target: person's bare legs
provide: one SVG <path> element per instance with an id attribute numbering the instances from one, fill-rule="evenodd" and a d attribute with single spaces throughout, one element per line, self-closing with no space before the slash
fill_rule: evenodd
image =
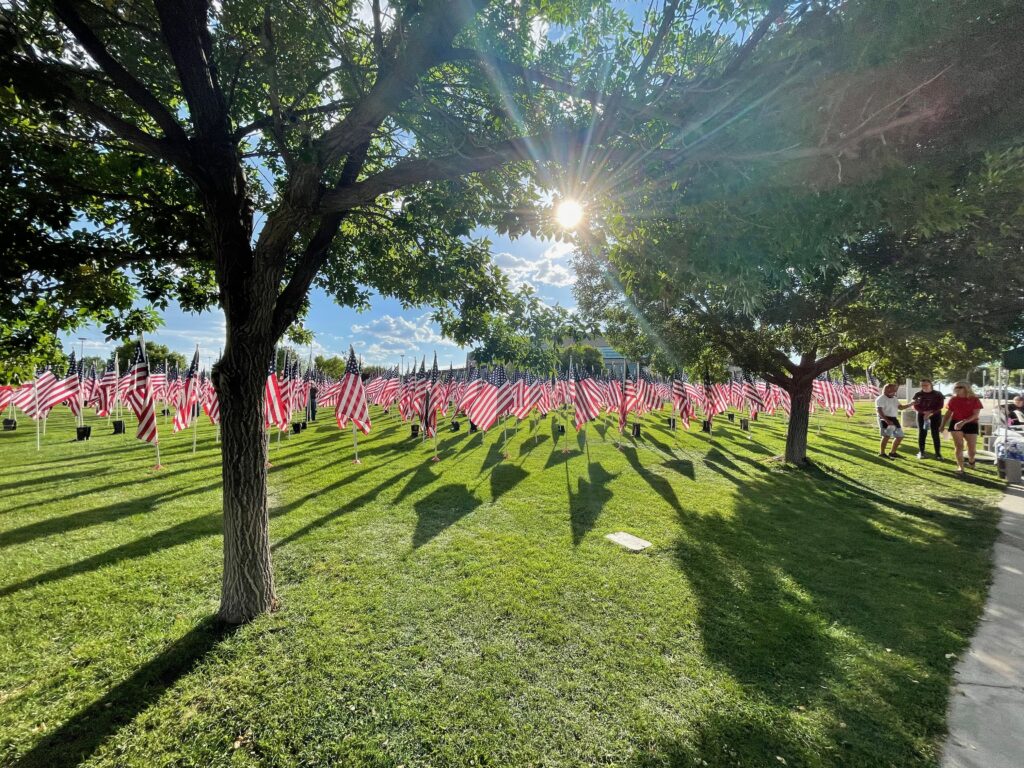
<path id="1" fill-rule="evenodd" d="M 901 443 L 903 438 L 900 435 L 894 438 L 890 455 L 896 455 L 898 447 Z"/>
<path id="2" fill-rule="evenodd" d="M 964 435 L 958 431 L 954 431 L 950 433 L 952 436 L 954 444 L 954 451 L 956 464 L 960 473 L 964 472 L 964 457 L 963 453 L 964 443 Z"/>
<path id="3" fill-rule="evenodd" d="M 968 453 L 967 460 L 969 465 L 973 468 L 975 461 L 977 437 L 977 434 L 965 434 L 963 437 L 967 444 Z"/>
<path id="4" fill-rule="evenodd" d="M 880 455 L 886 454 L 886 449 L 888 442 L 890 438 L 887 436 L 882 436 L 880 443 L 880 447 L 879 449 Z"/>

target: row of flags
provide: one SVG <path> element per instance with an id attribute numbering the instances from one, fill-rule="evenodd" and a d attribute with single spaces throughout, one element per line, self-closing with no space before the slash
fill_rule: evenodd
<path id="1" fill-rule="evenodd" d="M 522 421 L 535 411 L 541 416 L 564 406 L 572 406 L 577 431 L 603 414 L 616 414 L 620 431 L 624 430 L 630 414 L 641 416 L 669 405 L 687 429 L 699 410 L 708 421 L 730 409 L 770 415 L 780 410 L 790 413 L 789 393 L 772 383 L 756 380 L 747 372 L 735 371 L 727 382 L 691 382 L 685 375 L 671 378 L 656 377 L 642 370 L 635 377 L 626 372 L 621 379 L 589 374 L 572 365 L 555 376 L 541 377 L 529 372 L 509 371 L 503 365 L 439 372 L 436 358 L 428 371 L 424 357 L 418 372 L 399 373 L 398 367 L 364 381 L 354 351 L 351 347 L 343 376 L 335 381 L 312 366 L 301 372 L 297 361 L 286 362 L 281 373 L 271 360 L 264 390 L 264 425 L 288 431 L 293 412 L 307 410 L 314 401 L 319 407 L 333 407 L 338 427 L 344 429 L 350 424 L 364 434 L 371 432 L 370 403 L 387 410 L 395 407 L 403 420 L 421 423 L 427 437 L 436 436 L 438 417 L 462 411 L 478 429 L 486 431 L 507 415 Z M 206 370 L 200 370 L 198 349 L 183 376 L 160 365 L 151 370 L 141 342 L 126 374 L 120 375 L 118 359 L 113 354 L 101 376 L 93 368 L 87 375 L 72 353 L 65 375 L 59 376 L 47 367 L 28 385 L 0 387 L 0 411 L 12 404 L 34 420 L 43 419 L 55 407 L 65 403 L 78 418 L 85 407 L 93 407 L 98 416 L 109 416 L 120 402 L 128 406 L 138 421 L 136 437 L 150 443 L 159 442 L 155 405 L 159 400 L 176 409 L 172 424 L 174 433 L 191 427 L 200 408 L 215 426 L 221 422 L 218 395 Z M 824 373 L 815 379 L 812 390 L 814 407 L 854 415 L 854 399 L 876 397 L 879 382 L 854 383 L 844 370 L 838 379 Z"/>

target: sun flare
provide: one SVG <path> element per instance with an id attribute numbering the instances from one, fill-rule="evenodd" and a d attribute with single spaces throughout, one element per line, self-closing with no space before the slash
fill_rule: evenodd
<path id="1" fill-rule="evenodd" d="M 565 199 L 556 206 L 555 213 L 555 217 L 558 224 L 561 228 L 569 230 L 573 229 L 579 225 L 583 218 L 584 212 L 583 207 L 578 201 L 571 199 Z"/>

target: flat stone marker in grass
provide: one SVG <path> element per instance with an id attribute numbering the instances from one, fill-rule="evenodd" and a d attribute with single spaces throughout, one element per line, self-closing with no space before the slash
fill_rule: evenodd
<path id="1" fill-rule="evenodd" d="M 641 552 L 648 547 L 652 546 L 651 542 L 642 539 L 625 532 L 618 532 L 607 534 L 605 538 L 619 545 L 629 551 L 635 553 Z"/>

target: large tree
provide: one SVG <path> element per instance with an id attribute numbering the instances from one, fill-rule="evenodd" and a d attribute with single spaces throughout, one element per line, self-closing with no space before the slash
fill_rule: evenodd
<path id="1" fill-rule="evenodd" d="M 505 301 L 504 280 L 490 262 L 486 242 L 470 236 L 480 224 L 514 234 L 551 227 L 535 214 L 545 190 L 586 197 L 656 179 L 670 185 L 748 156 L 791 162 L 913 142 L 913 126 L 936 120 L 963 97 L 931 62 L 908 68 L 894 83 L 911 94 L 871 104 L 841 72 L 911 38 L 926 39 L 947 17 L 925 1 L 908 18 L 888 19 L 881 35 L 865 21 L 897 4 L 872 0 L 845 4 L 663 0 L 637 21 L 614 3 L 602 0 L 338 2 L 153 1 L 108 4 L 81 0 L 16 0 L 4 6 L 0 34 L 0 99 L 11 168 L 20 182 L 6 191 L 26 213 L 1 274 L 14 299 L 0 308 L 15 314 L 46 299 L 74 309 L 77 285 L 88 277 L 91 297 L 115 296 L 116 302 L 90 301 L 90 311 L 116 326 L 141 298 L 159 302 L 173 296 L 188 309 L 218 303 L 226 317 L 226 345 L 214 375 L 222 407 L 224 566 L 220 617 L 245 622 L 276 604 L 270 556 L 262 401 L 263 379 L 276 342 L 304 315 L 309 288 L 317 283 L 346 305 L 366 304 L 373 292 L 437 306 L 444 331 L 462 342 L 478 334 L 482 320 Z M 823 144 L 802 134 L 784 105 L 786 93 L 803 104 L 865 111 Z M 759 125 L 758 140 L 736 152 L 737 127 Z M 836 27 L 862 26 L 837 49 Z M 840 85 L 851 98 L 833 97 Z"/>
<path id="2" fill-rule="evenodd" d="M 933 369 L 982 362 L 1024 334 L 1024 272 L 1017 268 L 1024 254 L 1024 146 L 1016 146 L 956 167 L 895 169 L 866 184 L 813 192 L 800 188 L 778 188 L 770 195 L 743 195 L 680 207 L 673 218 L 645 222 L 606 248 L 583 249 L 575 261 L 580 275 L 577 290 L 584 312 L 605 322 L 614 341 L 635 355 L 650 355 L 664 371 L 686 368 L 700 375 L 709 354 L 722 356 L 788 391 L 792 403 L 784 458 L 798 465 L 806 460 L 808 416 L 814 378 L 851 360 L 874 363 L 881 375 L 929 375 Z"/>

